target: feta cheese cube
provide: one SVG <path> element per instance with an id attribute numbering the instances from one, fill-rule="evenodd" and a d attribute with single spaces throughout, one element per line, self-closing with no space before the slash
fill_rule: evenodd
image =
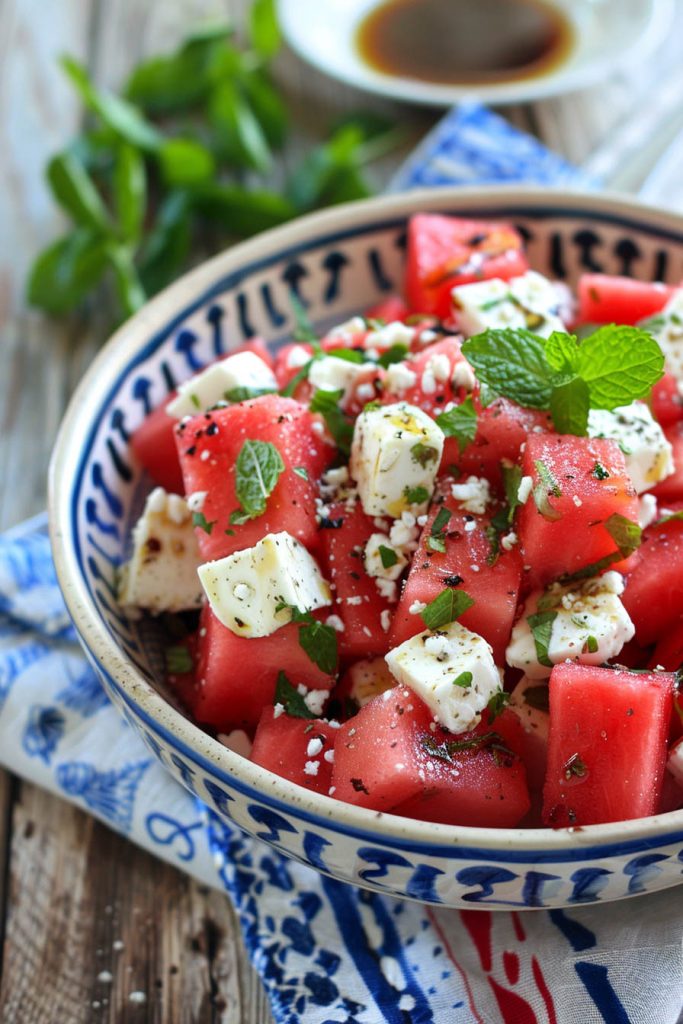
<path id="1" fill-rule="evenodd" d="M 348 670 L 348 674 L 350 685 L 349 696 L 358 706 L 362 707 L 377 696 L 396 686 L 396 682 L 382 656 L 356 661 Z"/>
<path id="2" fill-rule="evenodd" d="M 393 581 L 398 580 L 408 562 L 401 549 L 393 546 L 389 537 L 385 534 L 377 532 L 370 535 L 365 545 L 364 560 L 365 569 L 369 576 Z"/>
<path id="3" fill-rule="evenodd" d="M 626 468 L 637 494 L 643 493 L 674 472 L 673 453 L 672 447 L 666 438 L 660 425 L 653 417 L 648 406 L 641 402 L 635 402 L 630 405 L 618 407 L 611 411 L 590 409 L 588 421 L 588 435 L 592 437 L 614 439 L 625 455 Z"/>
<path id="4" fill-rule="evenodd" d="M 494 662 L 491 648 L 486 641 L 457 622 L 453 622 L 442 630 L 431 632 L 427 630 L 411 638 L 387 654 L 385 660 L 391 672 L 399 683 L 412 689 L 428 706 L 443 727 L 454 733 L 461 733 L 476 726 L 491 697 L 501 689 L 501 675 Z"/>
<path id="5" fill-rule="evenodd" d="M 180 496 L 166 493 L 162 488 L 157 488 L 148 496 L 143 513 L 132 532 L 133 555 L 122 568 L 119 583 L 118 599 L 129 615 L 136 616 L 141 608 L 155 615 L 166 611 L 175 612 L 197 608 L 201 605 L 202 591 L 197 578 L 197 568 L 200 562 L 198 546 L 192 522 L 192 514 L 185 500 Z"/>
<path id="6" fill-rule="evenodd" d="M 472 336 L 488 329 L 523 328 L 543 337 L 549 337 L 553 331 L 565 332 L 565 326 L 559 315 L 560 299 L 554 283 L 535 271 L 529 271 L 522 275 L 507 281 L 496 278 L 454 287 L 452 294 L 458 325 L 465 335 Z"/>
<path id="7" fill-rule="evenodd" d="M 166 412 L 171 416 L 178 419 L 205 411 L 226 398 L 227 393 L 239 387 L 261 390 L 277 390 L 277 383 L 273 373 L 263 360 L 253 352 L 245 351 L 227 357 L 208 366 L 191 378 L 178 386 L 178 396 L 167 405 Z"/>
<path id="8" fill-rule="evenodd" d="M 683 287 L 676 290 L 667 304 L 661 312 L 643 323 L 642 325 L 658 343 L 665 357 L 666 369 L 675 376 L 678 381 L 683 381 Z"/>
<path id="9" fill-rule="evenodd" d="M 270 635 L 291 620 L 290 606 L 303 612 L 330 605 L 332 601 L 329 585 L 323 578 L 317 563 L 300 542 L 286 532 L 267 535 L 254 546 L 234 553 L 222 559 L 199 565 L 198 574 L 212 610 L 221 623 L 237 635 L 251 638 Z"/>
<path id="10" fill-rule="evenodd" d="M 344 392 L 340 400 L 340 405 L 344 406 L 348 400 L 359 377 L 366 375 L 368 371 L 372 372 L 376 369 L 373 363 L 357 363 L 336 357 L 332 353 L 312 362 L 309 374 L 309 380 L 313 387 L 320 390 L 335 391 L 340 390 Z M 370 397 L 374 396 L 374 389 L 372 389 Z"/>
<path id="11" fill-rule="evenodd" d="M 364 511 L 369 516 L 387 515 L 398 519 L 405 510 L 424 512 L 432 494 L 444 444 L 444 434 L 433 420 L 419 408 L 405 403 L 396 403 L 376 409 L 368 409 L 360 414 L 355 425 L 351 451 L 350 472 L 356 482 Z M 418 488 L 424 489 L 427 495 L 423 501 L 411 501 L 411 492 Z"/>
<path id="12" fill-rule="evenodd" d="M 588 664 L 600 664 L 618 655 L 624 645 L 634 636 L 635 628 L 620 598 L 624 590 L 624 579 L 618 572 L 610 571 L 602 575 L 568 586 L 553 585 L 545 592 L 537 591 L 530 595 L 526 602 L 522 616 L 514 626 L 506 654 L 507 664 L 523 670 L 530 679 L 546 678 L 551 675 L 552 665 L 565 661 L 573 661 Z M 544 665 L 539 660 L 536 641 L 528 618 L 539 612 L 539 600 L 543 612 L 553 614 L 547 647 L 547 659 L 551 665 Z"/>

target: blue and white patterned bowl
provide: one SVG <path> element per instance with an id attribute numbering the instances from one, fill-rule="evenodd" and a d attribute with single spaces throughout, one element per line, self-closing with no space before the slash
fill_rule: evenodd
<path id="1" fill-rule="evenodd" d="M 683 279 L 683 218 L 630 202 L 551 190 L 499 189 L 440 189 L 381 198 L 313 215 L 229 250 L 181 279 L 121 328 L 93 363 L 70 404 L 53 455 L 50 477 L 51 535 L 60 585 L 87 654 L 112 699 L 173 776 L 224 817 L 283 852 L 330 875 L 397 896 L 461 907 L 546 907 L 613 900 L 678 884 L 683 870 L 683 811 L 622 823 L 563 830 L 480 829 L 428 824 L 350 806 L 306 791 L 232 753 L 189 721 L 164 692 L 158 677 L 158 645 L 143 624 L 128 621 L 115 605 L 114 576 L 148 482 L 129 449 L 129 434 L 178 381 L 255 333 L 276 344 L 292 331 L 289 290 L 297 292 L 314 321 L 342 320 L 401 287 L 406 217 L 417 209 L 514 221 L 524 234 L 533 267 L 571 284 L 582 270 L 601 270 L 672 282 Z"/>

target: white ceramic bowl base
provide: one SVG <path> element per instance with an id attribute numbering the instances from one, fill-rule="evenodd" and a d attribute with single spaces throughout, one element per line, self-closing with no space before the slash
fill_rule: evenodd
<path id="1" fill-rule="evenodd" d="M 532 265 L 541 272 L 573 283 L 582 270 L 593 269 L 673 282 L 683 279 L 683 218 L 618 199 L 542 190 L 497 189 L 440 190 L 385 197 L 316 214 L 230 249 L 177 282 L 119 330 L 90 368 L 71 403 L 56 445 L 50 472 L 51 535 L 60 584 L 85 649 L 108 693 L 168 770 L 218 814 L 281 851 L 330 875 L 394 895 L 458 907 L 531 908 L 608 901 L 679 884 L 683 873 L 683 811 L 634 821 L 572 830 L 467 828 L 424 823 L 354 807 L 307 791 L 234 754 L 198 728 L 176 708 L 159 683 L 159 645 L 147 624 L 126 621 L 115 604 L 113 578 L 149 482 L 129 452 L 128 435 L 174 386 L 199 367 L 256 332 L 276 344 L 292 331 L 289 289 L 298 291 L 314 323 L 340 321 L 401 287 L 406 218 L 413 211 L 426 210 L 513 221 L 524 232 Z"/>

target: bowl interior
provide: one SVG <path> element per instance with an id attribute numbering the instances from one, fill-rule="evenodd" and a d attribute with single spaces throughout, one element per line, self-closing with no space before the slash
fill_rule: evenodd
<path id="1" fill-rule="evenodd" d="M 160 676 L 159 646 L 148 624 L 125 618 L 115 603 L 116 571 L 126 553 L 127 538 L 150 484 L 128 447 L 131 433 L 177 384 L 205 364 L 256 334 L 276 346 L 290 337 L 295 323 L 289 293 L 295 292 L 316 324 L 340 321 L 401 288 L 408 214 L 418 209 L 514 222 L 526 238 L 531 264 L 538 271 L 571 284 L 587 269 L 677 283 L 683 276 L 683 219 L 621 201 L 549 191 L 501 190 L 438 190 L 384 198 L 309 217 L 238 247 L 205 264 L 156 299 L 118 333 L 93 364 L 71 404 L 57 444 L 51 472 L 51 525 L 57 569 L 69 608 L 91 660 L 107 666 L 115 698 L 148 721 L 162 722 L 166 731 L 237 774 L 262 772 L 205 737 L 168 704 Z M 298 792 L 300 802 L 319 810 L 322 805 L 341 805 L 280 780 L 279 793 Z M 414 832 L 447 835 L 451 827 L 409 823 Z M 371 813 L 355 809 L 376 830 L 393 828 L 388 816 L 371 824 Z M 475 830 L 488 833 L 495 844 L 497 830 Z M 655 828 L 656 819 L 646 819 L 647 828 Z M 554 832 L 547 841 L 561 842 Z"/>

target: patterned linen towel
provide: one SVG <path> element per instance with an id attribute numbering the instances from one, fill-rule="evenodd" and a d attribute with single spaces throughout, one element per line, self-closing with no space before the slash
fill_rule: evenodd
<path id="1" fill-rule="evenodd" d="M 683 999 L 683 890 L 672 890 L 607 906 L 525 914 L 429 908 L 362 891 L 322 876 L 229 827 L 171 779 L 108 700 L 77 646 L 55 579 L 43 518 L 30 522 L 0 538 L 0 762 L 18 774 L 78 804 L 133 841 L 212 886 L 225 889 L 238 910 L 251 959 L 262 977 L 277 1024 L 622 1024 L 676 1024 Z M 562 161 L 482 108 L 468 107 L 450 114 L 397 177 L 400 186 L 446 183 L 443 161 L 434 165 L 430 152 L 448 153 L 458 181 L 512 180 L 515 165 L 522 180 L 582 180 Z"/>

